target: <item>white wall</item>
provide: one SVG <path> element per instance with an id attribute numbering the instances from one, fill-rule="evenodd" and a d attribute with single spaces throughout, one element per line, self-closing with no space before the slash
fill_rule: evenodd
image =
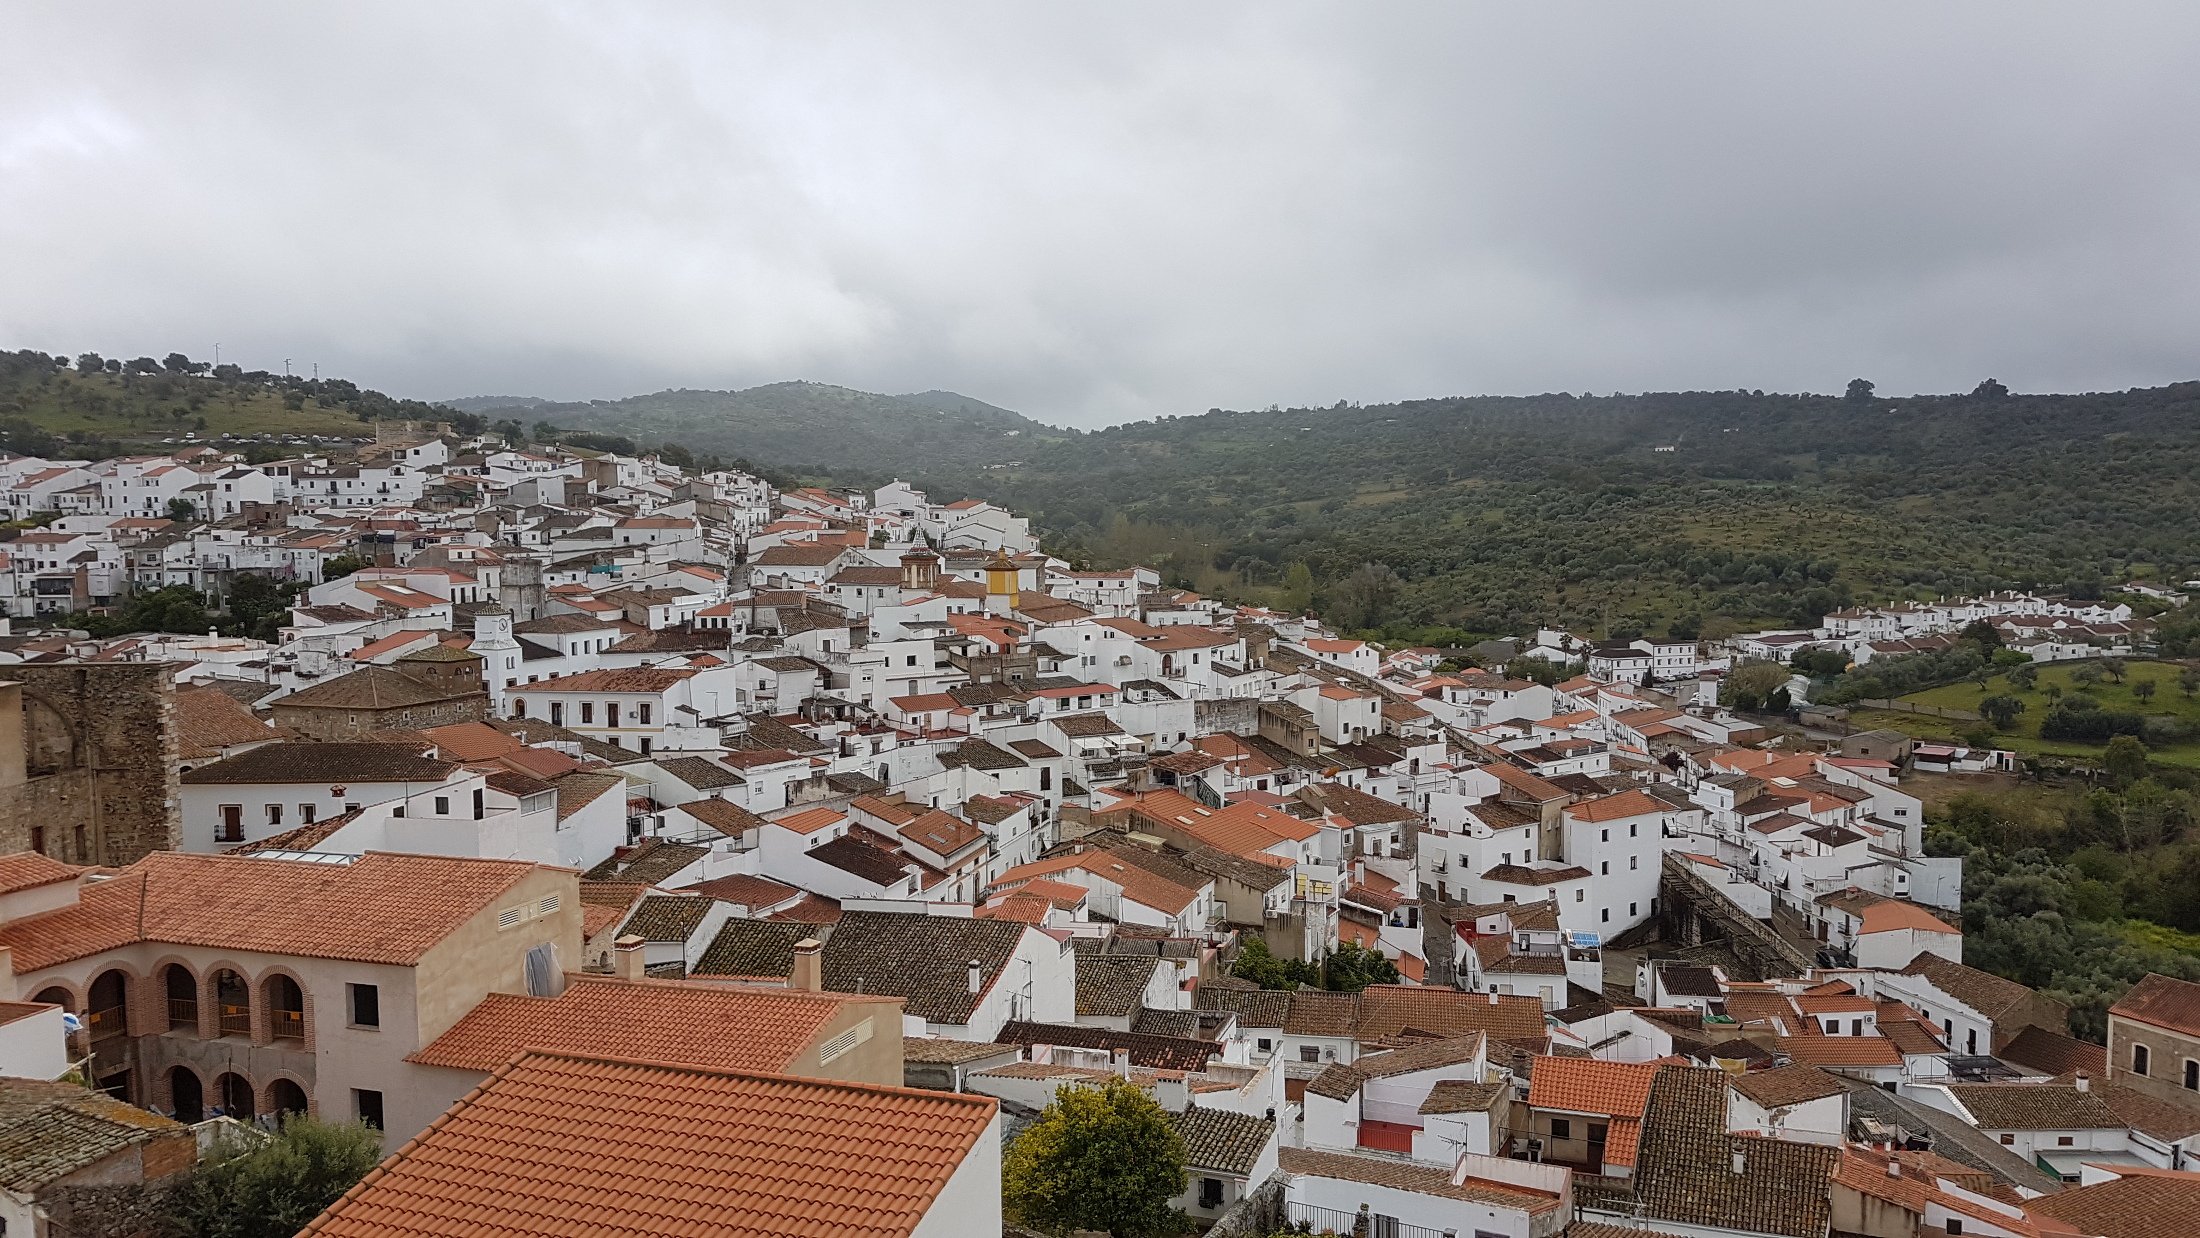
<path id="1" fill-rule="evenodd" d="M 932 1205 L 911 1232 L 911 1238 L 967 1238 L 971 1235 L 1000 1233 L 1002 1226 L 1000 1121 L 998 1112 L 932 1201 Z"/>

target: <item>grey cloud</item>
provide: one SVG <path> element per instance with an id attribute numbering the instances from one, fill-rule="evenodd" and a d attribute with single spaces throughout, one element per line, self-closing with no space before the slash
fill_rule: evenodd
<path id="1" fill-rule="evenodd" d="M 1859 373 L 1891 390 L 1955 390 L 1991 373 L 2022 389 L 2118 387 L 2198 376 L 2194 166 L 2200 12 L 2183 5 L 979 5 L 219 5 L 13 6 L 0 97 L 0 345 L 133 353 L 180 349 L 273 368 L 286 356 L 401 394 L 531 393 L 573 398 L 806 377 L 892 391 L 947 386 L 1046 418 L 1086 424 L 1207 408 L 1479 392 L 1741 386 L 1832 391 Z"/>

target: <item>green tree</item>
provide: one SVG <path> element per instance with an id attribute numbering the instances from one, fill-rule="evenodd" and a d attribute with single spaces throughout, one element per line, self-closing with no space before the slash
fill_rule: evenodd
<path id="1" fill-rule="evenodd" d="M 1989 723 L 1981 722 L 1968 727 L 1959 732 L 1957 737 L 1968 746 L 1975 749 L 1992 749 L 1995 736 L 1995 727 Z"/>
<path id="2" fill-rule="evenodd" d="M 1752 662 L 1737 669 L 1728 676 L 1722 689 L 1721 702 L 1734 707 L 1751 710 L 1763 708 L 1774 692 L 1783 687 L 1792 675 L 1787 668 L 1773 662 Z"/>
<path id="3" fill-rule="evenodd" d="M 345 577 L 362 568 L 372 566 L 371 560 L 359 555 L 346 554 L 336 556 L 323 561 L 322 568 L 323 582 Z"/>
<path id="4" fill-rule="evenodd" d="M 111 633 L 138 632 L 204 633 L 214 626 L 206 608 L 206 599 L 200 591 L 187 586 L 173 585 L 132 595 L 122 612 L 113 622 L 117 625 Z"/>
<path id="5" fill-rule="evenodd" d="M 1982 619 L 1974 621 L 1963 629 L 1960 634 L 1960 639 L 1977 643 L 1984 648 L 2001 649 L 2004 643 L 1999 631 L 1988 621 Z"/>
<path id="6" fill-rule="evenodd" d="M 2007 731 L 2012 728 L 2018 716 L 2026 710 L 2026 704 L 2013 696 L 2004 693 L 1990 696 L 1979 702 L 1978 711 L 1999 730 Z"/>
<path id="7" fill-rule="evenodd" d="M 1277 958 L 1260 937 L 1250 937 L 1243 940 L 1232 970 L 1234 976 L 1271 990 L 1295 990 L 1303 986 L 1319 986 L 1321 973 L 1314 965 L 1303 960 Z"/>
<path id="8" fill-rule="evenodd" d="M 1051 1233 L 1095 1229 L 1122 1238 L 1180 1233 L 1189 1226 L 1184 1214 L 1168 1205 L 1186 1187 L 1186 1149 L 1166 1110 L 1125 1078 L 1111 1076 L 1099 1087 L 1080 1086 L 1064 1089 L 1008 1150 L 1003 1168 L 1004 1211 L 1017 1223 Z"/>
<path id="9" fill-rule="evenodd" d="M 2101 660 L 2099 664 L 2101 673 L 2119 683 L 2123 683 L 2128 669 L 2126 660 L 2116 657 L 2109 657 Z"/>
<path id="10" fill-rule="evenodd" d="M 1860 403 L 1870 403 L 1874 397 L 1875 383 L 1861 378 L 1855 378 L 1848 383 L 1844 397 L 1850 401 Z"/>
<path id="11" fill-rule="evenodd" d="M 1396 984 L 1400 978 L 1395 962 L 1377 950 L 1362 947 L 1344 940 L 1323 964 L 1325 987 L 1331 990 L 1356 992 L 1371 984 Z"/>
<path id="12" fill-rule="evenodd" d="M 178 497 L 169 500 L 166 506 L 166 515 L 169 520 L 179 523 L 187 523 L 197 519 L 197 508 L 190 500 Z"/>
<path id="13" fill-rule="evenodd" d="M 2098 684 L 2105 675 L 2104 666 L 2088 663 L 2073 668 L 2069 677 L 2072 684 L 2081 690 Z"/>
<path id="14" fill-rule="evenodd" d="M 2011 688 L 2020 691 L 2029 691 L 2033 689 L 2039 673 L 2039 665 L 2033 661 L 2010 667 L 2005 677 Z"/>
<path id="15" fill-rule="evenodd" d="M 2183 694 L 2190 700 L 2200 689 L 2200 666 L 2188 666 L 2181 667 L 2177 677 L 2178 686 Z"/>
<path id="16" fill-rule="evenodd" d="M 1385 564 L 1371 562 L 1363 565 L 1333 587 L 1329 603 L 1328 617 L 1335 626 L 1348 630 L 1364 630 L 1378 627 L 1387 620 L 1398 600 L 1402 586 L 1394 571 Z"/>
<path id="17" fill-rule="evenodd" d="M 1311 569 L 1304 561 L 1294 561 L 1286 571 L 1283 586 L 1286 596 L 1285 603 L 1287 607 L 1294 610 L 1302 609 L 1310 602 L 1314 585 Z"/>
<path id="18" fill-rule="evenodd" d="M 2148 752 L 2143 742 L 2131 735 L 2117 735 L 2109 741 L 2103 760 L 2104 769 L 2119 787 L 2127 787 L 2145 777 L 2148 771 Z"/>
<path id="19" fill-rule="evenodd" d="M 2132 696 L 2142 703 L 2150 702 L 2158 690 L 2158 684 L 2156 680 L 2150 679 L 2143 679 L 2132 684 L 2130 688 Z"/>
<path id="20" fill-rule="evenodd" d="M 287 617 L 288 608 L 303 588 L 303 582 L 278 582 L 260 573 L 245 573 L 237 576 L 231 584 L 225 604 L 234 634 L 269 640 L 278 639 L 282 620 Z"/>
<path id="21" fill-rule="evenodd" d="M 197 1168 L 172 1197 L 172 1220 L 190 1238 L 290 1238 L 378 1165 L 383 1155 L 379 1132 L 358 1123 L 331 1123 L 292 1114 L 272 1139 L 262 1143 L 234 1139 Z"/>

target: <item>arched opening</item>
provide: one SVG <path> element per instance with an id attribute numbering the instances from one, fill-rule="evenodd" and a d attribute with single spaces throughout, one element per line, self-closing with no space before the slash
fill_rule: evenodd
<path id="1" fill-rule="evenodd" d="M 94 1042 L 124 1035 L 127 1029 L 128 978 L 119 970 L 109 969 L 95 978 L 88 992 L 86 1024 Z"/>
<path id="2" fill-rule="evenodd" d="M 167 1012 L 167 1025 L 169 1029 L 185 1029 L 196 1033 L 198 1026 L 197 980 L 188 969 L 179 964 L 172 964 L 162 970 Z"/>
<path id="3" fill-rule="evenodd" d="M 31 1000 L 36 1003 L 58 1005 L 67 1010 L 73 1009 L 74 1004 L 68 991 L 60 986 L 52 986 L 38 992 Z"/>
<path id="4" fill-rule="evenodd" d="M 186 1123 L 196 1123 L 204 1120 L 205 1116 L 202 1084 L 197 1074 L 187 1067 L 177 1066 L 171 1069 L 169 1078 L 171 1099 L 175 1120 Z"/>
<path id="5" fill-rule="evenodd" d="M 216 974 L 214 987 L 219 1019 L 219 1035 L 237 1034 L 249 1036 L 251 1032 L 251 1015 L 249 990 L 243 978 L 233 971 L 225 969 Z"/>
<path id="6" fill-rule="evenodd" d="M 253 1089 L 250 1083 L 243 1076 L 233 1073 L 225 1073 L 216 1080 L 217 1103 L 222 1114 L 241 1121 L 248 1121 L 255 1116 L 256 1110 Z"/>
<path id="7" fill-rule="evenodd" d="M 303 1022 L 304 1001 L 301 989 L 291 977 L 277 973 L 266 981 L 266 998 L 269 1005 L 272 1035 L 277 1038 L 302 1039 L 304 1035 Z"/>
<path id="8" fill-rule="evenodd" d="M 269 1110 L 279 1116 L 294 1114 L 304 1115 L 308 1109 L 308 1101 L 305 1093 L 300 1085 L 288 1078 L 279 1078 L 271 1083 L 268 1090 Z"/>

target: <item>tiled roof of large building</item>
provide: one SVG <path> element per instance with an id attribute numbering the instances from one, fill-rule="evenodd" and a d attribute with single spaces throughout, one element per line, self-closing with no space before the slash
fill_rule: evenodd
<path id="1" fill-rule="evenodd" d="M 1971 1007 L 1990 1020 L 2032 999 L 2035 995 L 2031 988 L 1984 971 L 1947 960 L 1929 952 L 1922 952 L 1900 970 L 1902 974 L 1922 976 L 1944 992 Z"/>
<path id="2" fill-rule="evenodd" d="M 642 899 L 622 928 L 622 935 L 638 935 L 648 942 L 686 942 L 700 927 L 715 903 L 711 898 L 684 894 L 650 895 Z"/>
<path id="3" fill-rule="evenodd" d="M 1361 992 L 1358 1032 L 1363 1038 L 1392 1037 L 1409 1028 L 1425 1034 L 1456 1038 L 1480 1031 L 1500 1040 L 1535 1037 L 1543 1034 L 1546 1025 L 1541 1001 L 1531 996 L 1502 996 L 1464 993 L 1448 989 L 1407 985 L 1369 985 Z"/>
<path id="4" fill-rule="evenodd" d="M 1212 1170 L 1244 1176 L 1252 1173 L 1262 1153 L 1275 1139 L 1275 1122 L 1229 1111 L 1199 1107 L 1195 1105 L 1170 1117 L 1184 1146 L 1188 1166 L 1194 1170 Z"/>
<path id="5" fill-rule="evenodd" d="M 486 701 L 486 692 L 476 683 L 439 688 L 383 666 L 372 664 L 292 693 L 271 703 L 271 709 L 280 710 L 311 707 L 335 709 L 376 709 L 399 708 L 432 703 L 473 695 Z"/>
<path id="6" fill-rule="evenodd" d="M 347 865 L 249 857 L 154 852 L 108 879 L 82 887 L 78 904 L 0 925 L 0 945 L 12 948 L 16 975 L 141 941 L 289 955 L 408 965 L 535 870 L 530 862 L 370 853 Z"/>
<path id="7" fill-rule="evenodd" d="M 2106 1047 L 2079 1040 L 2035 1025 L 2025 1028 L 1995 1055 L 2005 1061 L 2054 1075 L 2083 1070 L 2096 1080 L 2107 1076 Z M 1883 1033 L 1889 1031 L 1889 1025 L 1882 1024 Z"/>
<path id="8" fill-rule="evenodd" d="M 1286 1147 L 1278 1150 L 1279 1168 L 1292 1175 L 1330 1178 L 1387 1187 L 1412 1193 L 1541 1213 L 1562 1206 L 1556 1195 L 1509 1188 L 1474 1178 L 1455 1185 L 1451 1170 L 1395 1160 Z"/>
<path id="9" fill-rule="evenodd" d="M 1806 1065 L 1792 1065 L 1768 1070 L 1747 1072 L 1730 1076 L 1729 1083 L 1732 1088 L 1763 1108 L 1776 1108 L 1846 1094 L 1847 1088 L 1838 1078 L 1818 1068 Z"/>
<path id="10" fill-rule="evenodd" d="M 2192 1036 L 2200 1036 L 2200 985 L 2151 972 L 2133 986 L 2110 1010 L 2111 1015 L 2140 1021 Z"/>
<path id="11" fill-rule="evenodd" d="M 230 694 L 212 689 L 179 685 L 175 694 L 175 710 L 180 758 L 184 760 L 204 760 L 218 757 L 224 747 L 249 743 L 266 743 L 287 738 L 290 732 L 273 728 L 254 716 L 246 706 Z"/>
<path id="12" fill-rule="evenodd" d="M 489 1072 L 529 1048 L 582 1053 L 622 1053 L 645 1059 L 716 1068 L 785 1072 L 852 998 L 778 989 L 745 988 L 715 983 L 676 981 L 629 982 L 583 975 L 574 977 L 563 995 L 549 998 L 493 993 L 441 1035 L 406 1059 L 417 1064 Z M 884 1008 L 890 1001 L 870 999 Z"/>
<path id="13" fill-rule="evenodd" d="M 196 767 L 180 777 L 185 785 L 272 783 L 335 783 L 409 782 L 431 784 L 442 782 L 460 767 L 457 762 L 423 757 L 421 746 L 404 744 L 337 742 L 288 742 L 258 747 L 223 760 Z"/>
<path id="14" fill-rule="evenodd" d="M 511 1063 L 331 1206 L 303 1232 L 321 1238 L 438 1238 L 461 1233 L 477 1238 L 514 1238 L 553 1233 L 902 1238 L 914 1231 L 959 1165 L 978 1148 L 997 1111 L 990 1098 L 532 1052 Z"/>
<path id="15" fill-rule="evenodd" d="M 878 912 L 843 912 L 825 946 L 821 967 L 825 988 L 838 992 L 884 994 L 907 998 L 906 1012 L 935 1023 L 963 1024 L 1015 952 L 1028 928 L 1016 922 Z M 981 993 L 969 992 L 967 973 L 969 960 L 979 961 Z"/>
<path id="16" fill-rule="evenodd" d="M 1241 1029 L 1284 1027 L 1291 1008 L 1293 993 L 1281 990 L 1241 989 L 1220 987 L 1215 981 L 1201 983 L 1195 994 L 1195 1007 L 1199 1009 L 1235 1012 Z"/>
<path id="17" fill-rule="evenodd" d="M 1829 1186 L 1841 1160 L 1839 1148 L 1729 1134 L 1726 1117 L 1726 1071 L 1669 1066 L 1660 1069 L 1652 1085 L 1639 1139 L 1633 1185 L 1645 1219 L 1799 1238 L 1818 1238 L 1826 1232 L 1830 1213 Z"/>
<path id="18" fill-rule="evenodd" d="M 75 880 L 86 870 L 61 863 L 37 852 L 28 851 L 0 856 L 0 896 L 40 886 Z"/>
<path id="19" fill-rule="evenodd" d="M 1639 1118 L 1647 1105 L 1652 1083 L 1661 1068 L 1655 1064 L 1620 1062 L 1568 1057 L 1539 1057 L 1533 1062 L 1528 1104 L 1542 1108 Z"/>

